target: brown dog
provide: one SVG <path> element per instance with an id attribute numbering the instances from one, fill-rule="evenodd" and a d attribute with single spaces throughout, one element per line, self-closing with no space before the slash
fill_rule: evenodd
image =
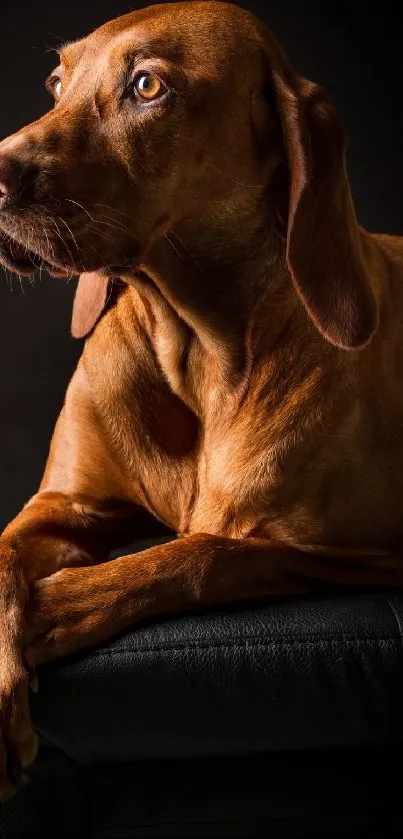
<path id="1" fill-rule="evenodd" d="M 29 724 L 27 666 L 81 649 L 150 616 L 258 596 L 299 595 L 342 584 L 362 586 L 401 585 L 403 467 L 403 342 L 400 312 L 403 298 L 403 241 L 365 233 L 357 225 L 345 168 L 345 134 L 324 91 L 296 75 L 267 29 L 250 14 L 228 3 L 198 2 L 161 5 L 126 15 L 62 50 L 60 64 L 47 83 L 57 102 L 51 112 L 0 145 L 1 259 L 10 269 L 29 274 L 41 263 L 55 276 L 81 272 L 73 316 L 73 333 L 89 336 L 58 422 L 41 488 L 0 539 L 0 685 L 1 719 L 0 776 L 3 796 L 11 792 L 21 767 L 33 760 L 37 742 Z M 131 539 L 153 535 L 161 521 L 178 533 L 179 540 L 103 564 L 111 549 Z"/>

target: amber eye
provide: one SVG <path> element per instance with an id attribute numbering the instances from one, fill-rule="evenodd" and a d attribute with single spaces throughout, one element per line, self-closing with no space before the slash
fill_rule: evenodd
<path id="1" fill-rule="evenodd" d="M 135 79 L 134 84 L 135 90 L 138 96 L 145 101 L 151 101 L 158 98 L 164 93 L 166 89 L 165 87 L 158 77 L 150 73 L 142 73 Z"/>

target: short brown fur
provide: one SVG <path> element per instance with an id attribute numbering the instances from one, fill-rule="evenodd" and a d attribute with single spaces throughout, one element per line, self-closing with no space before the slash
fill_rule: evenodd
<path id="1" fill-rule="evenodd" d="M 344 131 L 324 90 L 296 75 L 267 29 L 250 14 L 228 3 L 196 2 L 157 6 L 116 19 L 61 53 L 63 94 L 54 110 L 0 144 L 0 181 L 17 159 L 31 185 L 18 207 L 5 201 L 0 217 L 3 262 L 13 268 L 16 249 L 33 248 L 55 275 L 81 271 L 73 318 L 73 333 L 88 337 L 59 418 L 40 490 L 6 529 L 0 540 L 0 786 L 4 797 L 12 792 L 19 771 L 35 757 L 36 739 L 29 725 L 27 667 L 102 642 L 118 631 L 151 616 L 255 597 L 297 596 L 346 586 L 402 585 L 403 497 L 403 341 L 400 321 L 403 304 L 403 239 L 369 234 L 357 225 L 346 172 Z M 133 61 L 162 78 L 171 92 L 147 106 L 127 95 Z M 160 532 L 161 522 L 178 533 L 178 540 L 106 563 L 111 548 Z"/>

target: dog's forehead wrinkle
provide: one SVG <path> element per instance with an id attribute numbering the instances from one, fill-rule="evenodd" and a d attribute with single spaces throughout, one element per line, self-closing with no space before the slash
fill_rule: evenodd
<path id="1" fill-rule="evenodd" d="M 85 39 L 89 47 L 98 50 L 124 39 L 132 40 L 134 45 L 173 59 L 193 62 L 201 52 L 204 57 L 224 58 L 226 54 L 234 58 L 241 49 L 249 50 L 252 46 L 257 34 L 262 28 L 261 22 L 250 12 L 232 4 L 207 0 L 193 0 L 193 2 L 164 3 L 157 6 L 150 6 L 127 14 L 104 24 Z"/>

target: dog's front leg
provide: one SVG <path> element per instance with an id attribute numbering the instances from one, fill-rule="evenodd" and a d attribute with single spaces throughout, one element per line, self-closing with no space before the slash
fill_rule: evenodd
<path id="1" fill-rule="evenodd" d="M 30 725 L 28 702 L 30 676 L 24 656 L 26 629 L 26 610 L 29 604 L 31 587 L 35 581 L 68 567 L 86 566 L 106 560 L 111 549 L 135 538 L 150 537 L 161 532 L 161 525 L 145 511 L 135 505 L 102 503 L 87 496 L 40 491 L 5 530 L 0 539 L 0 800 L 9 797 L 19 784 L 23 768 L 31 763 L 35 756 L 37 745 L 37 738 Z"/>
<path id="2" fill-rule="evenodd" d="M 78 569 L 67 569 L 38 582 L 34 587 L 29 625 L 29 660 L 34 664 L 69 654 L 106 640 L 116 633 L 153 616 L 204 608 L 219 604 L 263 597 L 295 596 L 326 591 L 334 591 L 343 586 L 402 585 L 398 561 L 369 557 L 339 559 L 312 556 L 286 546 L 254 538 L 235 540 L 201 534 L 192 536 L 154 547 L 137 554 L 122 557 L 104 565 Z"/>
<path id="3" fill-rule="evenodd" d="M 0 539 L 0 801 L 10 796 L 21 780 L 23 768 L 31 763 L 35 756 L 37 748 L 37 739 L 30 725 L 28 702 L 28 684 L 29 676 L 21 652 L 24 640 L 24 613 L 28 598 L 28 588 L 15 551 L 7 544 L 2 545 Z"/>

